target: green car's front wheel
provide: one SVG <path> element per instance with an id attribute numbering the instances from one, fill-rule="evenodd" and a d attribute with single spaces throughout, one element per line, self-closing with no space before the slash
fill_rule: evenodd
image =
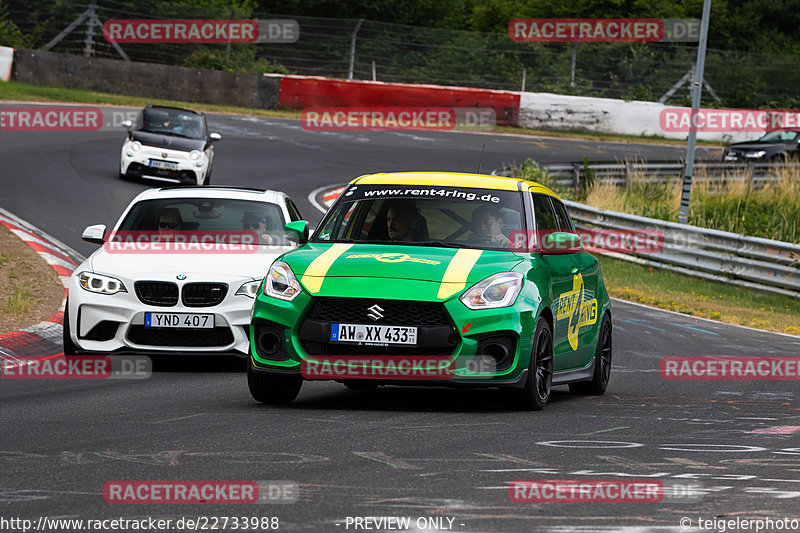
<path id="1" fill-rule="evenodd" d="M 256 401 L 267 404 L 290 404 L 297 396 L 301 388 L 303 380 L 300 376 L 289 376 L 266 374 L 255 371 L 251 362 L 249 361 L 247 371 L 248 386 L 252 396 Z"/>
<path id="2" fill-rule="evenodd" d="M 506 406 L 513 409 L 530 410 L 541 410 L 550 398 L 553 373 L 553 348 L 552 335 L 546 320 L 540 319 L 537 325 L 529 366 L 528 375 L 523 389 L 501 389 L 503 400 Z"/>

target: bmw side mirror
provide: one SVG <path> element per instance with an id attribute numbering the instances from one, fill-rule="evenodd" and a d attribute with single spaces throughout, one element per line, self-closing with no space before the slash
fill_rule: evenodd
<path id="1" fill-rule="evenodd" d="M 213 132 L 212 131 L 209 135 L 209 139 L 213 142 L 214 142 L 218 141 L 222 139 L 222 137 L 219 133 Z"/>
<path id="2" fill-rule="evenodd" d="M 289 222 L 284 227 L 285 237 L 290 241 L 297 243 L 299 245 L 305 244 L 308 240 L 309 236 L 308 222 L 303 220 Z"/>
<path id="3" fill-rule="evenodd" d="M 92 225 L 85 228 L 81 236 L 82 240 L 95 244 L 103 244 L 106 231 L 106 225 L 102 224 L 98 224 L 96 225 Z"/>

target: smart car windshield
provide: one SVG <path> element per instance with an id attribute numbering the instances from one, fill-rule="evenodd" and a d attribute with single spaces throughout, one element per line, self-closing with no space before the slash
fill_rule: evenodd
<path id="1" fill-rule="evenodd" d="M 279 206 L 270 203 L 231 199 L 207 198 L 171 198 L 167 199 L 145 200 L 137 203 L 127 214 L 117 230 L 121 232 L 214 232 L 221 231 L 240 232 L 245 231 L 258 233 L 259 237 L 259 244 L 286 245 L 283 229 L 285 219 Z"/>
<path id="2" fill-rule="evenodd" d="M 178 109 L 154 107 L 149 107 L 144 109 L 140 117 L 137 126 L 137 130 L 152 133 L 171 135 L 195 139 L 205 139 L 205 132 L 203 120 L 201 116 L 191 112 Z"/>
<path id="3" fill-rule="evenodd" d="M 460 187 L 430 186 L 367 186 L 355 185 L 343 192 L 343 198 L 326 216 L 315 233 L 314 242 L 346 242 L 391 244 L 508 250 L 510 246 L 509 234 L 524 227 L 520 192 Z"/>

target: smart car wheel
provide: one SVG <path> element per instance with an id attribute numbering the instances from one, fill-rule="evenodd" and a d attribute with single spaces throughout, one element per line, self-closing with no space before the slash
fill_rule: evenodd
<path id="1" fill-rule="evenodd" d="M 65 356 L 77 355 L 77 349 L 71 338 L 69 331 L 70 327 L 69 320 L 69 305 L 67 300 L 64 311 L 63 322 L 63 336 L 62 334 L 63 351 Z"/>
<path id="2" fill-rule="evenodd" d="M 524 410 L 541 410 L 550 398 L 553 372 L 553 346 L 551 333 L 546 320 L 540 319 L 534 336 L 533 349 L 531 355 L 528 374 L 524 388 L 520 389 L 501 389 L 505 405 L 510 408 Z"/>
<path id="3" fill-rule="evenodd" d="M 267 404 L 290 404 L 298 395 L 302 385 L 302 378 L 298 376 L 286 376 L 257 373 L 253 368 L 252 362 L 249 362 L 247 370 L 248 387 L 252 396 L 256 401 Z"/>
<path id="4" fill-rule="evenodd" d="M 602 321 L 595 355 L 595 365 L 593 377 L 591 381 L 573 383 L 569 385 L 570 391 L 574 393 L 581 394 L 602 395 L 606 390 L 610 377 L 612 358 L 612 326 L 608 314 L 605 314 Z"/>

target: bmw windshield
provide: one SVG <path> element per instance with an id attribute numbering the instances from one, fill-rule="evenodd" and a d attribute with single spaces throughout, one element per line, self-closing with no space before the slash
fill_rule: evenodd
<path id="1" fill-rule="evenodd" d="M 371 186 L 353 185 L 343 192 L 341 199 L 325 217 L 315 233 L 312 242 L 337 242 L 411 245 L 506 250 L 510 248 L 509 233 L 523 228 L 523 212 L 520 192 L 512 191 L 442 186 Z"/>

